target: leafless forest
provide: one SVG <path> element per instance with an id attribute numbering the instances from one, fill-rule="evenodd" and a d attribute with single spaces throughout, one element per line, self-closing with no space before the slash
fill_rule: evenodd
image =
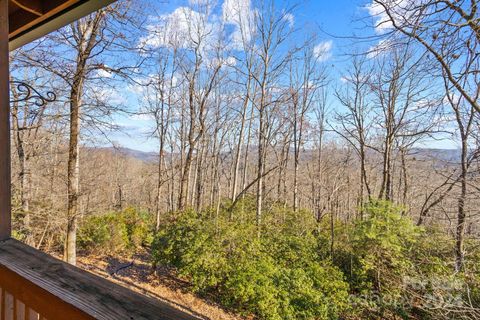
<path id="1" fill-rule="evenodd" d="M 226 220 L 233 221 L 244 206 L 251 206 L 257 237 L 262 237 L 275 212 L 291 211 L 293 217 L 311 216 L 326 239 L 329 256 L 344 247 L 345 233 L 337 228 L 367 219 L 369 202 L 385 201 L 399 208 L 401 218 L 410 221 L 413 227 L 441 234 L 432 244 L 446 249 L 440 258 L 448 275 L 465 274 L 474 287 L 480 283 L 479 259 L 480 213 L 479 209 L 480 31 L 477 1 L 426 0 L 412 1 L 374 0 L 366 4 L 372 14 L 359 22 L 366 28 L 381 29 L 374 40 L 349 35 L 352 47 L 344 56 L 341 72 L 331 66 L 323 32 L 306 33 L 289 18 L 302 3 L 283 7 L 268 1 L 247 1 L 244 5 L 225 0 L 222 19 L 215 19 L 213 7 L 223 5 L 197 0 L 167 16 L 159 14 L 153 26 L 147 19 L 155 10 L 148 2 L 120 1 L 11 54 L 12 98 L 24 94 L 14 81 L 26 81 L 43 94 L 53 90 L 57 100 L 43 104 L 15 102 L 11 106 L 13 159 L 14 225 L 16 237 L 42 250 L 63 254 L 65 260 L 75 264 L 79 230 L 89 218 L 133 208 L 149 214 L 154 232 L 162 229 L 172 216 L 184 211 L 208 212 L 211 217 L 226 215 Z M 118 116 L 150 119 L 142 132 L 129 132 L 155 141 L 156 153 L 139 152 L 121 147 L 110 135 L 129 129 L 115 122 Z M 447 318 L 472 319 L 479 315 L 480 292 L 463 306 L 448 305 L 435 315 Z M 430 144 L 445 142 L 446 148 L 430 148 Z M 120 93 L 132 92 L 130 99 L 120 99 Z M 257 311 L 258 318 L 278 319 Z M 381 292 L 378 277 L 372 289 Z M 334 319 L 317 315 L 305 319 Z"/>

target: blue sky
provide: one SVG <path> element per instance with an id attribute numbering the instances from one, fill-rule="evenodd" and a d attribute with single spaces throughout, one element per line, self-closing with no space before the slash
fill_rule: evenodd
<path id="1" fill-rule="evenodd" d="M 369 15 L 364 7 L 368 1 L 354 0 L 339 0 L 335 1 L 317 0 L 308 0 L 297 2 L 278 0 L 275 5 L 279 8 L 291 8 L 295 4 L 292 14 L 294 15 L 294 27 L 298 29 L 296 35 L 300 37 L 305 34 L 317 33 L 320 41 L 331 42 L 330 57 L 324 62 L 327 66 L 332 77 L 339 78 L 345 62 L 344 54 L 348 52 L 351 42 L 350 40 L 341 38 L 358 32 L 358 28 L 364 26 L 365 22 L 354 22 Z M 110 137 L 112 141 L 126 147 L 143 151 L 155 151 L 157 147 L 155 139 L 148 138 L 153 123 L 144 117 L 129 115 L 120 115 L 113 120 L 123 128 L 122 132 L 111 133 Z M 169 14 L 179 7 L 188 5 L 188 0 L 170 0 L 168 1 L 160 1 L 154 4 L 156 12 L 151 16 L 153 20 L 155 15 Z M 131 110 L 138 109 L 139 98 L 126 87 L 118 95 L 129 105 Z M 220 11 L 224 0 L 218 0 L 217 10 Z M 367 30 L 363 29 L 361 34 L 365 34 Z M 150 5 L 154 2 L 146 2 Z"/>
<path id="2" fill-rule="evenodd" d="M 318 33 L 318 42 L 330 43 L 328 57 L 323 62 L 327 67 L 332 86 L 339 85 L 342 74 L 348 66 L 347 56 L 353 48 L 357 51 L 365 51 L 378 41 L 377 39 L 360 43 L 356 42 L 354 47 L 352 37 L 354 35 L 362 37 L 376 35 L 373 25 L 373 20 L 365 6 L 369 5 L 369 0 L 336 0 L 332 1 L 322 0 L 306 0 L 298 3 L 293 11 L 294 28 L 298 29 L 296 36 L 301 37 L 305 34 Z M 120 115 L 113 120 L 124 128 L 123 132 L 112 133 L 110 137 L 112 141 L 129 148 L 144 151 L 155 151 L 157 147 L 155 139 L 148 138 L 153 125 L 152 121 L 140 116 L 128 115 Z M 170 0 L 171 1 L 145 2 L 150 4 L 154 3 L 156 13 L 149 18 L 154 19 L 154 15 L 166 15 L 174 12 L 177 8 L 187 5 L 189 0 Z M 131 88 L 126 86 L 118 95 L 133 110 L 138 109 L 139 99 Z M 450 142 L 437 142 L 429 141 L 427 147 L 454 147 Z M 293 1 L 276 0 L 276 7 L 281 8 L 291 8 Z M 225 0 L 219 0 L 216 9 L 221 16 L 222 5 Z M 340 108 L 335 103 L 334 99 L 331 99 L 331 109 Z"/>

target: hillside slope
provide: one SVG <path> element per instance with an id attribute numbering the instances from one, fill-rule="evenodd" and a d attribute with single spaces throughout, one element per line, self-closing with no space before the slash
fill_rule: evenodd
<path id="1" fill-rule="evenodd" d="M 219 320 L 240 320 L 244 319 L 243 317 L 232 315 L 210 301 L 201 298 L 187 291 L 188 284 L 177 278 L 166 270 L 160 270 L 158 275 L 152 274 L 150 266 L 148 262 L 146 254 L 135 255 L 132 259 L 124 259 L 115 257 L 87 256 L 83 256 L 79 258 L 78 265 L 81 268 L 127 287 L 131 289 L 151 297 L 161 300 L 170 304 L 202 319 Z"/>

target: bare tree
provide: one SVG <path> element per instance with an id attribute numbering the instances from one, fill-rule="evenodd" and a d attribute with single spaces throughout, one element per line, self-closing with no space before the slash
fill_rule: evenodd
<path id="1" fill-rule="evenodd" d="M 306 115 L 310 112 L 318 92 L 325 84 L 325 79 L 324 70 L 320 68 L 319 63 L 320 56 L 316 53 L 313 44 L 313 39 L 309 39 L 301 51 L 301 55 L 298 60 L 292 60 L 291 64 L 293 64 L 290 71 L 291 75 L 290 103 L 293 109 L 293 134 L 294 156 L 293 189 L 293 205 L 294 211 L 298 211 L 298 175 L 301 149 L 304 142 Z"/>
<path id="2" fill-rule="evenodd" d="M 209 29 L 207 24 L 209 11 L 209 4 L 201 5 L 201 9 L 205 11 L 203 16 L 199 18 L 190 15 L 188 33 L 189 39 L 187 48 L 191 52 L 192 56 L 191 60 L 187 54 L 184 60 L 180 65 L 182 74 L 187 84 L 187 98 L 188 118 L 187 149 L 185 159 L 182 170 L 180 184 L 180 191 L 178 199 L 178 209 L 185 209 L 188 202 L 187 196 L 190 190 L 190 177 L 192 165 L 199 141 L 203 138 L 206 131 L 206 122 L 208 109 L 207 106 L 217 78 L 224 63 L 224 60 L 220 51 L 221 47 L 217 45 L 213 48 L 209 48 L 208 41 L 212 31 Z M 210 61 L 205 61 L 206 50 L 213 50 L 214 54 Z M 207 72 L 201 74 L 202 68 L 207 68 Z M 214 44 L 219 44 L 222 39 L 218 39 Z"/>
<path id="3" fill-rule="evenodd" d="M 460 191 L 457 199 L 458 205 L 457 210 L 456 238 L 455 251 L 455 270 L 458 272 L 462 270 L 464 266 L 464 238 L 467 215 L 466 212 L 466 201 L 468 190 L 468 178 L 469 168 L 472 162 L 478 155 L 478 150 L 473 152 L 470 149 L 469 139 L 471 138 L 472 132 L 475 125 L 476 116 L 474 107 L 465 101 L 467 100 L 462 96 L 456 97 L 452 92 L 452 88 L 448 81 L 447 77 L 444 77 L 446 97 L 453 111 L 461 146 L 460 168 L 460 172 L 458 181 L 460 184 Z"/>
<path id="4" fill-rule="evenodd" d="M 33 245 L 33 237 L 32 233 L 30 204 L 32 196 L 32 176 L 31 161 L 38 156 L 42 145 L 38 140 L 42 139 L 43 126 L 47 116 L 46 110 L 49 102 L 53 101 L 55 96 L 52 92 L 48 92 L 43 98 L 39 96 L 35 101 L 25 100 L 25 95 L 34 90 L 41 90 L 39 89 L 33 89 L 32 85 L 17 81 L 12 78 L 11 85 L 11 95 L 12 101 L 11 110 L 13 143 L 18 159 L 18 181 L 19 185 L 18 189 L 23 217 L 23 224 L 25 235 L 25 242 L 30 245 Z M 34 74 L 35 78 L 35 86 L 40 84 L 40 78 Z"/>
<path id="5" fill-rule="evenodd" d="M 479 14 L 477 1 L 469 1 L 465 0 L 457 1 L 445 0 L 405 1 L 373 0 L 370 9 L 376 16 L 376 27 L 381 30 L 389 32 L 385 35 L 395 37 L 399 34 L 415 40 L 428 53 L 428 57 L 434 61 L 448 81 L 451 87 L 469 103 L 476 111 L 480 113 L 480 106 L 478 102 L 480 91 L 479 80 L 475 71 L 480 68 L 480 58 L 477 53 L 480 42 Z"/>
<path id="6" fill-rule="evenodd" d="M 178 49 L 174 43 L 170 43 L 170 47 L 166 47 L 159 48 L 152 53 L 155 65 L 156 74 L 147 82 L 144 100 L 147 104 L 145 112 L 153 117 L 156 125 L 154 129 L 154 133 L 158 140 L 158 150 L 159 154 L 158 161 L 158 173 L 157 180 L 155 212 L 156 216 L 156 230 L 160 227 L 161 214 L 163 209 L 162 204 L 162 188 L 169 179 L 166 174 L 166 166 L 165 168 L 166 159 L 165 155 L 167 146 L 167 134 L 170 129 L 172 114 L 177 103 L 178 98 L 175 92 L 180 88 L 179 80 L 176 74 L 178 71 Z M 161 34 L 160 37 L 165 37 L 165 34 Z"/>
<path id="7" fill-rule="evenodd" d="M 286 67 L 288 62 L 291 58 L 292 52 L 283 50 L 285 46 L 285 43 L 292 33 L 288 20 L 284 17 L 288 12 L 285 10 L 279 13 L 276 9 L 273 1 L 266 1 L 261 7 L 255 17 L 256 34 L 255 39 L 256 44 L 255 49 L 255 53 L 259 60 L 257 72 L 253 73 L 253 78 L 258 87 L 258 95 L 254 100 L 254 105 L 258 112 L 258 133 L 257 146 L 258 150 L 257 165 L 256 216 L 257 224 L 260 228 L 262 220 L 262 208 L 264 193 L 264 188 L 265 162 L 267 155 L 267 147 L 269 143 L 269 126 L 268 119 L 272 112 L 272 108 L 276 105 L 276 97 L 279 85 L 278 81 L 280 75 Z"/>
<path id="8" fill-rule="evenodd" d="M 67 187 L 68 191 L 67 210 L 67 223 L 64 253 L 64 259 L 71 264 L 76 264 L 76 237 L 77 221 L 80 214 L 79 206 L 80 186 L 80 159 L 79 154 L 80 146 L 81 118 L 87 125 L 99 128 L 107 123 L 102 118 L 112 113 L 113 105 L 105 103 L 106 96 L 100 91 L 94 90 L 89 86 L 92 82 L 96 83 L 98 90 L 98 72 L 115 73 L 121 73 L 136 66 L 109 66 L 105 62 L 105 53 L 114 48 L 118 49 L 120 42 L 124 43 L 127 37 L 117 31 L 113 31 L 116 22 L 126 18 L 124 4 L 120 3 L 92 14 L 49 36 L 34 49 L 33 54 L 25 54 L 22 59 L 27 61 L 57 77 L 65 86 L 65 90 L 68 97 L 65 103 L 68 107 L 69 129 L 69 142 L 67 167 Z M 56 57 L 51 56 L 52 47 L 63 51 Z"/>
<path id="9" fill-rule="evenodd" d="M 378 197 L 394 201 L 393 188 L 394 175 L 393 168 L 394 159 L 398 150 L 398 144 L 400 140 L 415 137 L 416 140 L 429 135 L 435 127 L 435 122 L 431 121 L 435 113 L 432 104 L 429 99 L 428 81 L 421 67 L 413 56 L 408 45 L 397 46 L 377 60 L 375 75 L 371 81 L 372 89 L 378 108 L 376 119 L 380 126 L 379 134 L 382 138 L 382 146 L 376 149 L 382 156 L 382 178 Z"/>
<path id="10" fill-rule="evenodd" d="M 242 101 L 242 107 L 240 111 L 241 118 L 237 144 L 235 152 L 235 158 L 233 168 L 232 188 L 230 196 L 233 202 L 236 200 L 239 175 L 240 160 L 242 155 L 242 150 L 245 137 L 245 133 L 248 115 L 248 107 L 252 108 L 251 101 L 256 95 L 256 84 L 253 80 L 253 74 L 256 68 L 255 64 L 256 62 L 253 47 L 253 43 L 249 33 L 254 27 L 251 17 L 242 17 L 242 11 L 238 9 L 235 13 L 241 39 L 242 51 L 243 57 L 236 60 L 243 64 L 235 68 L 240 79 L 241 85 L 245 88 L 244 92 L 239 92 L 240 98 Z"/>
<path id="11" fill-rule="evenodd" d="M 364 57 L 360 56 L 354 56 L 352 62 L 352 67 L 350 72 L 343 78 L 346 84 L 343 91 L 337 90 L 335 95 L 342 105 L 346 107 L 346 113 L 338 113 L 336 117 L 339 127 L 333 129 L 351 145 L 359 157 L 360 163 L 359 178 L 360 176 L 360 191 L 358 204 L 362 205 L 365 195 L 365 188 L 367 197 L 370 198 L 372 194 L 367 172 L 367 151 L 372 128 L 371 97 L 371 91 L 369 83 L 371 81 L 372 73 L 371 67 L 368 67 L 367 63 Z"/>

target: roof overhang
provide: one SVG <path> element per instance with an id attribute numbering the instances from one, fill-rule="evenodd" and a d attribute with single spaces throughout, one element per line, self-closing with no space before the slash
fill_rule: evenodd
<path id="1" fill-rule="evenodd" d="M 9 0 L 9 50 L 12 51 L 49 33 L 56 30 L 116 1 L 114 0 Z"/>

